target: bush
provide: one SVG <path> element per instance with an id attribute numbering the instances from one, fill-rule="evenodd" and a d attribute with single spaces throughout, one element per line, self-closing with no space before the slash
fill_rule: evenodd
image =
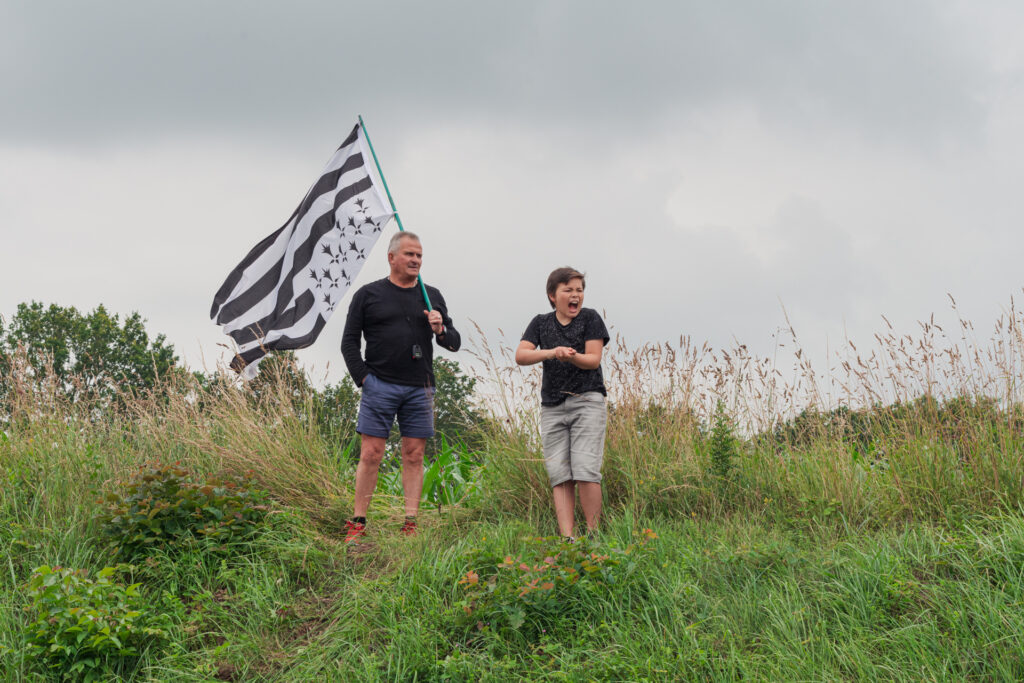
<path id="1" fill-rule="evenodd" d="M 653 549 L 647 544 L 658 537 L 651 529 L 645 529 L 639 542 L 622 549 L 613 544 L 603 544 L 585 537 L 573 542 L 557 537 L 529 538 L 533 551 L 514 557 L 510 555 L 500 559 L 486 551 L 476 550 L 471 553 L 471 569 L 458 581 L 465 591 L 460 620 L 465 628 L 474 627 L 480 630 L 517 631 L 532 641 L 564 619 L 576 620 L 594 611 L 601 601 L 586 598 L 601 593 L 610 594 L 624 590 L 643 556 Z M 618 603 L 623 596 L 611 598 Z"/>
<path id="2" fill-rule="evenodd" d="M 272 352 L 261 362 L 259 374 L 248 385 L 256 403 L 271 401 L 287 407 L 302 419 L 313 419 L 321 437 L 330 448 L 336 448 L 343 461 L 358 462 L 359 440 L 356 428 L 361 396 L 361 391 L 347 374 L 336 384 L 327 384 L 321 391 L 315 388 L 308 375 L 300 366 L 293 352 Z M 444 449 L 443 440 L 465 444 L 472 452 L 482 447 L 484 418 L 476 407 L 475 387 L 477 380 L 466 375 L 456 361 L 437 356 L 433 366 L 436 388 L 434 404 L 436 438 L 428 440 L 425 453 L 429 463 Z M 396 424 L 388 437 L 387 452 L 394 455 L 400 451 L 401 438 Z M 385 471 L 396 464 L 389 459 L 385 463 Z"/>
<path id="3" fill-rule="evenodd" d="M 435 406 L 435 425 L 436 437 L 428 441 L 426 454 L 429 459 L 444 449 L 441 436 L 449 443 L 459 442 L 465 444 L 471 452 L 483 447 L 483 434 L 484 418 L 477 409 L 475 391 L 477 380 L 464 374 L 457 361 L 441 357 L 435 357 L 433 369 L 436 383 Z"/>
<path id="4" fill-rule="evenodd" d="M 128 566 L 102 568 L 95 580 L 87 578 L 86 571 L 44 566 L 36 568 L 27 587 L 33 604 L 26 609 L 34 615 L 34 620 L 26 630 L 30 657 L 76 680 L 95 680 L 121 660 L 137 655 L 147 646 L 167 639 L 170 617 L 163 609 L 172 598 L 165 596 L 155 608 L 140 592 L 138 584 L 124 585 L 114 582 L 111 577 Z"/>
<path id="5" fill-rule="evenodd" d="M 312 393 L 312 410 L 321 436 L 326 444 L 343 450 L 352 443 L 356 444 L 348 450 L 356 455 L 354 460 L 358 460 L 358 437 L 356 429 L 360 399 L 360 392 L 347 374 L 336 385 L 326 385 L 322 391 Z"/>
<path id="6" fill-rule="evenodd" d="M 758 435 L 759 442 L 768 445 L 804 449 L 824 441 L 842 441 L 862 456 L 872 456 L 886 444 L 905 443 L 924 438 L 942 442 L 955 449 L 960 457 L 967 460 L 972 452 L 982 447 L 998 445 L 1001 432 L 1018 439 L 1024 434 L 1024 422 L 1019 411 L 1012 407 L 1004 411 L 997 400 L 984 396 L 959 395 L 940 401 L 928 394 L 912 400 L 885 405 L 879 404 L 857 409 L 842 406 L 823 412 L 808 408 L 796 416 L 775 426 L 772 432 Z"/>
<path id="7" fill-rule="evenodd" d="M 250 480 L 246 478 L 221 479 L 209 477 L 202 481 L 195 481 L 192 474 L 178 463 L 170 464 L 151 463 L 139 467 L 132 478 L 120 484 L 120 490 L 108 493 L 99 519 L 103 536 L 115 546 L 115 551 L 128 557 L 140 554 L 153 547 L 173 548 L 197 538 L 208 538 L 223 544 L 248 538 L 257 530 L 269 510 L 265 492 L 250 488 Z"/>

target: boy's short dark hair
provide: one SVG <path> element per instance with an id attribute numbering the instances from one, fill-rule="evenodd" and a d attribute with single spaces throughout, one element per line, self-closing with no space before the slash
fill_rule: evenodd
<path id="1" fill-rule="evenodd" d="M 560 284 L 566 284 L 573 279 L 580 279 L 585 290 L 585 275 L 572 267 L 561 267 L 552 271 L 547 280 L 546 289 L 548 297 L 548 302 L 553 309 L 555 306 L 552 300 Z"/>

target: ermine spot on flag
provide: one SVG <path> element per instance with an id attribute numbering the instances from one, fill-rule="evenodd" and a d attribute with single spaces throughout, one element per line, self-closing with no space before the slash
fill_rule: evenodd
<path id="1" fill-rule="evenodd" d="M 235 268 L 215 295 L 210 317 L 238 344 L 238 352 L 230 365 L 247 379 L 255 378 L 257 366 L 268 350 L 287 350 L 307 347 L 314 342 L 362 266 L 368 253 L 393 215 L 370 172 L 367 160 L 372 158 L 362 127 L 357 124 L 293 214 L 283 226 L 257 244 Z"/>

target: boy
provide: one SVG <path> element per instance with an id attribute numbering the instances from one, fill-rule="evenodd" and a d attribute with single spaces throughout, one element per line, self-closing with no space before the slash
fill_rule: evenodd
<path id="1" fill-rule="evenodd" d="M 608 330 L 596 310 L 583 307 L 585 276 L 574 268 L 564 267 L 555 270 L 548 276 L 546 292 L 552 312 L 535 316 L 528 326 L 516 351 L 515 360 L 520 366 L 543 362 L 541 398 L 541 428 L 544 459 L 553 491 L 554 505 L 560 534 L 570 540 L 574 539 L 574 507 L 577 487 L 589 533 L 597 529 L 602 504 L 601 479 L 606 421 L 606 390 L 600 365 L 603 348 L 609 340 Z"/>

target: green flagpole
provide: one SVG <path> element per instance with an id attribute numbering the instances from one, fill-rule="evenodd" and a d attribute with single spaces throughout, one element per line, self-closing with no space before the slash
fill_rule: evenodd
<path id="1" fill-rule="evenodd" d="M 392 208 L 398 227 L 401 232 L 405 232 L 402 222 L 383 174 L 376 154 L 361 115 L 359 115 L 358 120 L 368 144 L 380 177 L 384 186 L 387 196 Z M 421 277 L 417 274 L 417 280 L 427 307 L 428 312 L 433 310 L 433 309 L 424 284 Z"/>

